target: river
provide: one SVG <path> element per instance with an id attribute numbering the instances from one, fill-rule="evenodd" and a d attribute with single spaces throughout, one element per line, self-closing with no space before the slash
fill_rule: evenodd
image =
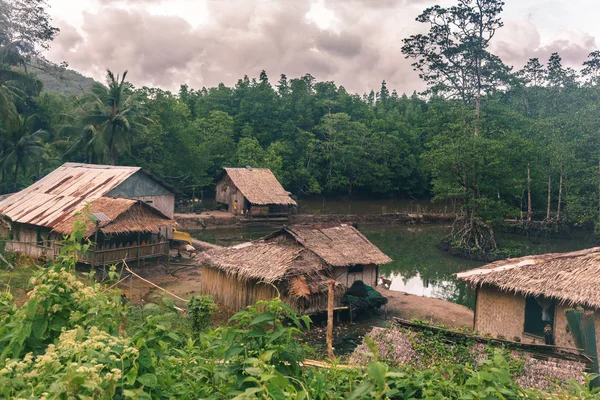
<path id="1" fill-rule="evenodd" d="M 455 257 L 437 248 L 437 244 L 449 232 L 449 225 L 431 225 L 401 225 L 395 226 L 363 225 L 358 227 L 360 231 L 385 253 L 392 258 L 394 262 L 380 267 L 380 274 L 392 280 L 390 289 L 407 292 L 413 294 L 443 299 L 474 308 L 474 293 L 468 286 L 452 277 L 455 273 L 480 266 L 485 263 Z M 497 234 L 499 243 L 513 247 L 520 246 L 524 254 L 538 254 L 579 250 L 591 246 L 589 233 L 579 232 L 571 239 L 533 239 L 512 235 Z M 191 233 L 195 238 L 224 246 L 230 246 L 249 240 L 259 238 L 279 228 L 266 225 L 234 228 L 210 229 Z"/>

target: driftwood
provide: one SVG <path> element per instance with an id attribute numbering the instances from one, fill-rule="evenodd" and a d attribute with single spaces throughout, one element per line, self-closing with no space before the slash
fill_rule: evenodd
<path id="1" fill-rule="evenodd" d="M 553 358 L 569 361 L 578 362 L 586 365 L 586 370 L 590 371 L 594 360 L 584 354 L 582 349 L 564 347 L 541 344 L 525 343 L 513 341 L 505 339 L 489 338 L 467 333 L 434 326 L 421 324 L 396 317 L 392 317 L 395 323 L 403 327 L 421 330 L 428 330 L 433 332 L 440 333 L 449 339 L 454 338 L 472 340 L 479 343 L 490 344 L 496 346 L 504 346 L 526 352 L 534 358 L 545 360 Z"/>

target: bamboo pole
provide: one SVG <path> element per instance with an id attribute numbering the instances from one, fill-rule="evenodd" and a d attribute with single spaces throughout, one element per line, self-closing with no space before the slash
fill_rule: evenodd
<path id="1" fill-rule="evenodd" d="M 327 316 L 328 314 L 327 322 L 326 343 L 328 355 L 330 359 L 334 359 L 333 346 L 333 325 L 334 303 L 334 290 L 335 280 L 328 280 L 328 303 Z"/>

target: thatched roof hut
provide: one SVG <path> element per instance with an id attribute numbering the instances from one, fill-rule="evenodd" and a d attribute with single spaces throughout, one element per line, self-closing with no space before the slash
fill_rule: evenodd
<path id="1" fill-rule="evenodd" d="M 176 227 L 176 222 L 142 201 L 129 199 L 101 197 L 88 204 L 82 211 L 80 216 L 74 214 L 63 220 L 54 227 L 53 231 L 60 234 L 66 235 L 72 233 L 74 221 L 80 217 L 86 226 L 85 236 L 88 237 L 94 234 L 97 230 L 106 234 L 143 233 L 159 232 L 162 229 Z"/>
<path id="2" fill-rule="evenodd" d="M 600 246 L 576 252 L 535 255 L 499 261 L 474 269 L 457 274 L 457 278 L 471 284 L 476 292 L 476 299 L 474 319 L 474 329 L 482 333 L 526 342 L 543 343 L 554 343 L 559 346 L 568 347 L 575 346 L 567 325 L 565 309 L 575 306 L 581 306 L 593 310 L 597 325 L 600 321 Z M 600 346 L 600 335 L 596 345 Z"/>
<path id="3" fill-rule="evenodd" d="M 251 204 L 260 205 L 286 205 L 297 206 L 296 202 L 291 198 L 289 193 L 284 189 L 270 169 L 266 168 L 224 168 L 227 175 L 238 189 Z"/>
<path id="4" fill-rule="evenodd" d="M 579 251 L 564 253 L 554 253 L 510 259 L 494 262 L 485 266 L 456 274 L 457 278 L 478 287 L 485 285 L 494 286 L 502 291 L 529 296 L 542 296 L 555 299 L 566 305 L 584 305 L 600 310 L 600 247 L 596 247 Z"/>
<path id="5" fill-rule="evenodd" d="M 286 217 L 289 213 L 291 208 L 296 207 L 297 203 L 290 197 L 290 193 L 283 188 L 271 170 L 264 168 L 225 168 L 223 178 L 216 184 L 216 202 L 227 205 L 229 211 L 235 214 L 242 214 L 250 218 Z"/>
<path id="6" fill-rule="evenodd" d="M 347 288 L 356 280 L 361 280 L 370 285 L 376 284 L 378 264 L 388 263 L 392 261 L 353 227 L 344 225 L 323 229 L 304 227 L 285 227 L 262 239 L 227 248 L 208 251 L 198 256 L 199 261 L 203 267 L 201 286 L 201 292 L 214 296 L 217 301 L 237 311 L 261 299 L 268 299 L 280 295 L 284 301 L 302 313 L 311 313 L 326 310 L 327 298 L 327 282 L 332 279 L 336 281 L 336 304 L 339 305 L 341 297 Z M 349 267 L 355 267 L 355 271 L 351 272 Z"/>

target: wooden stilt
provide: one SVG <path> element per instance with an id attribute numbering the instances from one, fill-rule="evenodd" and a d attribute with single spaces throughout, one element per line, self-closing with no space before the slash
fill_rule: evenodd
<path id="1" fill-rule="evenodd" d="M 328 283 L 328 317 L 327 322 L 326 343 L 328 355 L 330 359 L 334 359 L 333 346 L 333 325 L 334 303 L 334 289 L 335 281 L 331 280 Z"/>

